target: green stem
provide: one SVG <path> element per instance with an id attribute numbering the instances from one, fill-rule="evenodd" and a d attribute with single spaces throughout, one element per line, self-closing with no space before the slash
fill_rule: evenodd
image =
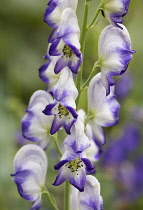
<path id="1" fill-rule="evenodd" d="M 87 23 L 88 15 L 89 5 L 90 1 L 86 1 L 85 3 L 84 16 L 83 23 L 82 27 L 80 40 L 81 46 L 81 52 L 84 57 L 84 52 L 85 42 L 87 31 L 88 30 L 87 27 Z M 78 91 L 80 91 L 82 79 L 83 63 L 82 63 L 79 70 L 77 77 L 76 84 L 76 88 L 77 86 Z M 78 96 L 76 103 L 77 101 L 77 108 L 79 103 L 79 98 Z"/>
<path id="2" fill-rule="evenodd" d="M 56 148 L 56 150 L 60 157 L 63 155 L 59 146 L 57 139 L 57 133 L 54 135 L 53 136 L 54 141 Z"/>
<path id="3" fill-rule="evenodd" d="M 64 210 L 70 210 L 70 185 L 68 181 L 66 179 L 65 185 L 65 189 L 64 194 L 65 192 L 64 197 Z"/>
<path id="4" fill-rule="evenodd" d="M 59 210 L 59 209 L 53 200 L 52 197 L 49 192 L 46 188 L 46 186 L 42 192 L 44 195 L 45 193 L 50 203 L 55 210 Z"/>
<path id="5" fill-rule="evenodd" d="M 100 10 L 104 9 L 103 8 L 103 4 L 101 3 L 98 7 L 96 11 L 95 15 L 91 22 L 87 27 L 87 29 L 90 29 L 93 25 L 96 19 L 99 14 Z"/>
<path id="6" fill-rule="evenodd" d="M 88 84 L 92 78 L 95 74 L 95 72 L 100 66 L 98 61 L 96 62 L 95 63 L 91 72 L 88 78 L 84 84 L 83 85 L 81 89 L 81 91 L 85 89 L 85 88 Z"/>

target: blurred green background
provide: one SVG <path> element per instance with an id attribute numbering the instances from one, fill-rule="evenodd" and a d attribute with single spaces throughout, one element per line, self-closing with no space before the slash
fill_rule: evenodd
<path id="1" fill-rule="evenodd" d="M 51 31 L 51 28 L 43 22 L 43 14 L 46 8 L 47 0 L 38 1 L 40 0 L 1 0 L 0 13 L 0 80 L 0 163 L 0 210 L 25 210 L 30 208 L 31 204 L 20 197 L 18 193 L 15 185 L 12 181 L 10 175 L 13 171 L 13 158 L 19 147 L 16 143 L 15 136 L 20 127 L 20 121 L 24 114 L 30 97 L 34 91 L 45 88 L 47 86 L 38 78 L 38 68 L 45 62 L 43 59 L 47 49 L 47 41 Z M 124 18 L 124 25 L 128 28 L 132 42 L 132 48 L 137 51 L 129 66 L 129 70 L 132 74 L 134 82 L 134 87 L 128 99 L 122 104 L 120 118 L 121 116 L 121 122 L 119 125 L 129 119 L 130 111 L 134 106 L 143 107 L 143 51 L 143 21 L 142 17 L 143 11 L 143 1 L 137 0 L 131 2 L 128 14 Z M 99 17 L 100 21 L 97 27 L 90 30 L 87 36 L 85 56 L 84 67 L 84 77 L 87 77 L 93 65 L 97 58 L 97 41 L 100 33 L 107 24 L 106 20 L 100 15 Z M 104 202 L 104 210 L 117 210 L 112 207 L 112 198 L 114 191 L 114 185 L 111 178 L 100 171 L 96 173 L 101 185 L 101 189 Z M 51 167 L 48 172 L 47 180 L 47 184 L 54 194 L 63 190 L 62 186 L 54 188 L 51 185 L 56 174 Z M 130 206 L 125 209 L 131 210 L 135 209 L 139 210 L 143 210 L 143 202 L 141 197 Z M 79 4 L 77 12 L 80 26 L 81 26 L 83 15 L 83 0 L 79 0 Z M 89 18 L 90 20 L 95 11 L 97 5 L 100 1 L 91 0 Z M 42 210 L 51 209 L 48 205 L 44 196 Z M 56 164 L 56 160 L 52 157 L 52 153 L 47 150 L 48 158 L 52 158 L 52 165 Z M 83 109 L 86 107 L 86 103 L 85 98 L 81 100 L 80 105 Z M 63 193 L 59 197 L 59 203 L 63 196 Z M 119 132 L 118 127 L 113 133 Z"/>

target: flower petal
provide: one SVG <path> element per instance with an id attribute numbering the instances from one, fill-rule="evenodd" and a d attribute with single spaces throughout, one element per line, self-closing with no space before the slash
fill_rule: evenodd
<path id="1" fill-rule="evenodd" d="M 104 28 L 100 35 L 98 45 L 98 50 L 99 60 L 101 63 L 102 81 L 107 91 L 109 92 L 109 88 L 108 85 L 113 85 L 113 79 L 110 78 L 113 76 L 120 75 L 124 73 L 126 70 L 128 66 L 129 62 L 132 58 L 132 54 L 136 51 L 131 50 L 131 42 L 129 34 L 126 28 L 121 24 L 120 24 L 123 29 L 118 28 L 111 25 L 108 26 Z"/>

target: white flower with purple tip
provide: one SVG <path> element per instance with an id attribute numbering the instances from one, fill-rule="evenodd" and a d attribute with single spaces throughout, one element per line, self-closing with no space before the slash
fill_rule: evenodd
<path id="1" fill-rule="evenodd" d="M 58 174 L 54 183 L 52 184 L 56 186 L 57 186 L 61 184 L 66 180 L 68 180 L 70 184 L 77 188 L 80 192 L 84 191 L 84 188 L 86 180 L 86 172 L 88 173 L 93 172 L 94 168 L 90 161 L 86 158 L 86 156 L 84 152 L 80 153 L 75 153 L 71 147 L 66 146 L 66 149 L 62 157 L 60 162 L 55 166 L 54 165 L 55 170 L 58 170 Z"/>
<path id="2" fill-rule="evenodd" d="M 53 28 L 55 28 L 59 26 L 62 12 L 64 9 L 69 8 L 74 9 L 72 10 L 76 11 L 78 0 L 70 1 L 72 0 L 50 0 L 48 4 L 47 4 L 48 6 L 45 11 L 44 16 L 44 22 L 45 22 L 50 26 Z"/>
<path id="3" fill-rule="evenodd" d="M 71 188 L 70 199 L 70 210 L 76 209 L 77 210 L 102 210 L 103 208 L 103 201 L 101 196 L 100 195 L 100 184 L 97 179 L 94 176 L 88 175 L 86 177 L 85 187 L 84 188 L 84 192 L 80 192 L 74 187 Z"/>
<path id="4" fill-rule="evenodd" d="M 53 87 L 52 92 L 55 99 L 54 102 L 46 106 L 46 107 L 43 111 L 44 114 L 47 115 L 54 115 L 54 120 L 51 128 L 50 133 L 53 134 L 56 132 L 63 126 L 68 134 L 70 134 L 70 130 L 72 125 L 73 125 L 76 120 L 78 115 L 77 114 L 75 110 L 76 108 L 75 99 L 77 98 L 78 94 L 78 92 L 76 88 L 74 83 L 72 74 L 68 67 L 65 67 L 62 72 L 61 71 L 60 77 L 56 85 Z"/>
<path id="5" fill-rule="evenodd" d="M 130 3 L 130 0 L 101 0 L 101 2 L 103 10 L 102 9 L 103 16 L 105 16 L 107 18 L 108 22 L 114 25 L 115 26 L 119 26 L 117 27 L 123 28 L 118 24 L 121 23 L 122 23 L 122 17 L 128 12 L 128 8 Z"/>
<path id="6" fill-rule="evenodd" d="M 118 115 L 120 106 L 115 97 L 112 91 L 110 93 L 107 97 L 106 95 L 106 91 L 102 83 L 101 78 L 101 73 L 98 73 L 98 74 L 94 76 L 89 85 L 88 92 L 88 112 L 91 113 L 92 117 L 92 118 L 89 122 L 90 126 L 91 126 L 94 138 L 101 144 L 104 144 L 105 142 L 105 136 L 103 131 L 102 126 L 107 127 L 113 125 L 115 125 L 118 121 Z"/>
<path id="7" fill-rule="evenodd" d="M 26 112 L 26 113 L 22 119 L 22 132 L 25 138 L 31 141 L 35 142 L 39 142 L 43 149 L 45 149 L 48 145 L 50 141 L 50 135 L 49 135 L 53 120 L 53 116 L 45 116 L 42 112 L 46 105 L 52 103 L 53 101 L 52 96 L 47 92 L 43 90 L 38 90 L 31 96 L 27 111 Z"/>
<path id="8" fill-rule="evenodd" d="M 115 76 L 123 74 L 126 70 L 128 66 L 129 62 L 132 58 L 132 54 L 136 52 L 132 50 L 131 49 L 131 42 L 129 34 L 126 28 L 121 23 L 120 25 L 123 29 L 118 28 L 111 25 L 109 25 L 103 29 L 103 30 L 100 35 L 98 43 L 98 54 L 101 72 L 102 80 L 103 84 L 106 89 L 107 96 L 110 92 L 110 86 L 114 85 L 114 81 L 112 77 L 113 76 Z"/>
<path id="9" fill-rule="evenodd" d="M 52 40 L 52 42 L 49 51 L 50 56 L 59 56 L 59 58 L 56 63 L 55 66 L 54 71 L 57 75 L 65 66 L 68 66 L 71 70 L 73 73 L 77 73 L 79 67 L 82 61 L 82 55 L 80 51 L 80 45 L 79 38 L 80 30 L 78 24 L 77 18 L 75 13 L 74 12 L 71 8 L 67 8 L 62 12 L 60 24 L 57 30 L 51 36 L 49 41 Z"/>
<path id="10" fill-rule="evenodd" d="M 29 201 L 33 202 L 33 204 L 30 210 L 36 209 L 36 210 L 40 209 L 41 205 L 41 200 L 42 190 L 43 186 L 44 188 L 46 175 L 47 167 L 47 157 L 45 153 L 42 148 L 38 146 L 33 144 L 29 144 L 24 146 L 19 150 L 15 156 L 14 161 L 14 174 L 10 175 L 12 176 L 15 183 L 16 183 L 19 194 L 25 199 Z"/>

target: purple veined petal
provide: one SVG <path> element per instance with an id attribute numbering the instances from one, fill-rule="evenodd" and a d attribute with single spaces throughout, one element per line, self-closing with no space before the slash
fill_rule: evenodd
<path id="1" fill-rule="evenodd" d="M 51 44 L 49 48 L 49 55 L 52 56 L 62 56 L 63 52 L 62 54 L 62 48 L 63 50 L 64 43 L 60 38 L 56 38 Z"/>
<path id="2" fill-rule="evenodd" d="M 60 22 L 57 32 L 57 37 L 63 37 L 67 34 L 72 33 L 74 33 L 79 35 L 80 31 L 78 24 L 78 21 L 75 13 L 71 8 L 68 8 L 64 9 L 62 13 Z"/>
<path id="3" fill-rule="evenodd" d="M 71 70 L 73 73 L 77 74 L 78 69 L 82 61 L 82 55 L 80 51 L 80 47 L 79 40 L 77 36 L 77 35 L 72 33 L 72 34 L 65 35 L 61 40 L 60 42 L 56 41 L 52 43 L 49 53 L 52 55 L 61 55 L 57 61 L 55 67 L 54 71 L 57 75 L 64 67 L 68 66 Z"/>
<path id="4" fill-rule="evenodd" d="M 36 170 L 39 170 L 39 176 L 37 173 L 37 181 L 39 178 L 39 182 L 42 184 L 44 184 L 46 174 L 47 166 L 47 158 L 45 153 L 42 148 L 36 145 L 32 144 L 28 144 L 28 145 L 23 146 L 16 154 L 14 158 L 14 169 L 15 173 L 22 170 L 33 170 L 35 166 L 35 174 Z M 34 163 L 32 164 L 28 164 L 32 162 Z M 41 178 L 40 176 L 41 174 Z"/>
<path id="5" fill-rule="evenodd" d="M 101 78 L 101 73 L 98 73 L 98 74 L 94 76 L 89 85 L 88 92 L 88 109 L 93 115 L 93 120 L 91 120 L 95 125 L 95 126 L 99 133 L 102 133 L 100 128 L 99 127 L 100 126 L 109 127 L 107 126 L 115 125 L 118 121 L 119 117 L 118 117 L 120 106 L 115 97 L 113 93 L 113 87 L 110 92 L 110 93 L 111 94 L 106 97 L 106 91 L 102 83 Z M 97 127 L 98 124 L 98 128 Z M 99 131 L 100 129 L 100 132 Z"/>
<path id="6" fill-rule="evenodd" d="M 128 66 L 129 62 L 132 58 L 132 54 L 136 52 L 132 50 L 131 49 L 131 42 L 129 34 L 126 28 L 121 24 L 119 24 L 123 27 L 122 31 L 120 28 L 110 25 L 104 28 L 100 35 L 98 45 L 98 50 L 99 60 L 101 64 L 102 80 L 107 92 L 109 92 L 109 86 L 114 84 L 114 80 L 110 77 L 115 76 L 123 74 L 126 70 Z"/>
<path id="7" fill-rule="evenodd" d="M 57 62 L 54 69 L 55 74 L 57 74 L 63 69 L 67 66 L 68 66 L 68 60 L 64 58 L 60 57 Z"/>
<path id="8" fill-rule="evenodd" d="M 87 176 L 86 177 L 86 181 L 85 185 L 84 192 L 79 192 L 75 187 L 71 187 L 70 202 L 70 210 L 74 209 L 79 210 L 102 210 L 103 200 L 102 202 L 102 197 L 100 195 L 100 185 L 97 179 L 94 177 L 90 175 L 89 175 Z"/>
<path id="9" fill-rule="evenodd" d="M 86 172 L 89 173 L 95 173 L 95 168 L 89 159 L 85 158 L 81 158 L 81 159 L 84 163 L 86 167 Z"/>
<path id="10" fill-rule="evenodd" d="M 62 71 L 60 75 L 60 77 L 57 83 L 52 90 L 54 97 L 57 101 L 61 101 L 64 98 L 68 96 L 72 95 L 72 96 L 75 101 L 78 95 L 78 93 L 77 88 L 76 88 L 74 83 L 72 74 L 69 68 L 67 67 L 65 67 Z"/>
<path id="11" fill-rule="evenodd" d="M 41 188 L 38 184 L 37 186 L 37 181 L 34 173 L 30 170 L 21 170 L 14 174 L 12 174 L 13 180 L 16 183 L 18 191 L 21 196 L 22 197 L 27 200 L 32 202 L 38 199 L 38 198 L 40 194 Z"/>
<path id="12" fill-rule="evenodd" d="M 35 92 L 34 92 L 31 97 L 29 102 L 28 109 L 30 111 L 32 110 L 33 112 L 33 106 L 35 110 L 35 107 L 39 107 L 37 108 L 42 111 L 43 108 L 41 107 L 44 106 L 48 103 L 48 104 L 53 102 L 53 99 L 51 95 L 47 92 L 43 90 L 39 90 Z M 37 110 L 36 111 L 37 113 Z"/>
<path id="13" fill-rule="evenodd" d="M 41 190 L 44 185 L 46 176 L 47 166 L 47 157 L 44 151 L 38 146 L 33 144 L 29 144 L 22 147 L 16 154 L 14 158 L 14 174 L 11 175 L 17 186 L 19 192 L 21 196 L 25 199 L 29 201 L 32 201 L 34 206 L 35 206 L 35 209 L 39 209 L 41 205 Z"/>
<path id="14" fill-rule="evenodd" d="M 113 25 L 118 27 L 122 29 L 122 27 L 118 24 L 121 23 L 122 23 L 122 17 L 128 12 L 128 8 L 130 3 L 130 0 L 114 0 L 108 1 L 102 0 L 101 2 L 103 5 L 103 10 L 104 14 L 107 19 L 109 23 L 113 24 Z"/>
<path id="15" fill-rule="evenodd" d="M 79 191 L 83 191 L 86 179 L 86 175 L 85 166 L 83 162 L 83 161 L 78 158 L 75 159 L 65 163 L 59 170 L 58 174 L 54 183 L 52 184 L 56 186 L 62 184 L 67 178 L 69 182 L 69 183 L 76 187 Z"/>
<path id="16" fill-rule="evenodd" d="M 43 142 L 42 145 L 44 142 L 44 146 L 45 144 L 49 144 L 51 136 L 48 134 L 50 129 L 53 122 L 53 116 L 50 116 L 46 117 L 42 112 L 36 115 L 36 114 L 31 112 L 27 112 L 27 114 L 23 117 L 22 122 L 22 132 L 24 137 L 29 140 L 35 142 Z"/>
<path id="17" fill-rule="evenodd" d="M 65 140 L 64 139 L 64 144 L 69 145 L 67 146 L 72 147 L 73 150 L 77 153 L 79 153 L 86 149 L 86 148 L 90 146 L 90 142 L 87 136 L 85 135 L 84 130 L 84 126 L 83 122 L 79 119 L 77 118 L 76 122 L 74 124 L 71 129 L 71 134 L 67 136 Z"/>
<path id="18" fill-rule="evenodd" d="M 51 61 L 49 61 L 47 62 L 40 67 L 39 70 L 39 76 L 42 81 L 46 83 L 49 83 L 49 78 L 45 76 L 45 72 L 47 68 L 48 70 L 51 63 Z M 51 68 L 50 67 L 50 69 L 51 69 Z"/>
<path id="19" fill-rule="evenodd" d="M 59 25 L 60 21 L 61 12 L 62 12 L 60 8 L 60 6 L 59 8 L 57 4 L 59 3 L 55 0 L 50 0 L 48 4 L 48 6 L 45 11 L 43 19 L 45 23 L 47 23 L 50 27 L 55 28 Z"/>
<path id="20" fill-rule="evenodd" d="M 86 172 L 92 171 L 93 169 L 93 167 L 91 163 L 87 158 L 86 160 L 86 156 L 84 152 L 80 153 L 75 153 L 75 151 L 70 147 L 65 145 L 65 151 L 62 157 L 60 162 L 55 166 L 55 169 L 58 170 L 58 174 L 54 183 L 56 186 L 61 184 L 67 179 L 69 182 L 71 184 L 81 191 L 83 192 L 86 179 Z"/>
<path id="21" fill-rule="evenodd" d="M 50 26 L 54 28 L 58 27 L 60 22 L 62 11 L 68 7 L 68 8 L 72 8 L 75 12 L 76 10 L 78 1 L 76 0 L 72 1 L 68 0 L 52 0 L 48 3 L 48 7 L 47 7 L 45 12 L 44 15 L 44 22 L 45 22 Z"/>
<path id="22" fill-rule="evenodd" d="M 52 124 L 50 132 L 51 134 L 52 135 L 58 131 L 62 126 L 64 127 L 66 132 L 69 134 L 70 134 L 70 130 L 78 115 L 77 115 L 75 110 L 72 107 L 64 106 L 61 101 L 61 103 L 57 101 L 58 102 L 54 101 L 56 102 L 52 104 L 46 106 L 45 110 L 43 110 L 43 113 L 46 115 L 54 115 L 54 119 Z"/>
<path id="23" fill-rule="evenodd" d="M 29 140 L 35 142 L 39 142 L 40 140 L 42 146 L 44 146 L 44 150 L 47 147 L 50 141 L 50 135 L 48 135 L 48 133 L 50 130 L 51 126 L 53 122 L 53 116 L 48 116 L 48 117 L 44 115 L 43 110 L 47 104 L 48 103 L 53 101 L 52 96 L 48 93 L 45 91 L 44 91 L 40 90 L 42 91 L 37 91 L 31 96 L 27 112 L 22 119 L 22 132 L 24 137 Z"/>
<path id="24" fill-rule="evenodd" d="M 85 210 L 91 209 L 92 210 L 102 210 L 102 197 L 100 195 L 100 183 L 98 181 L 94 176 L 88 175 L 86 178 L 86 180 L 84 192 L 79 193 L 80 209 Z"/>

